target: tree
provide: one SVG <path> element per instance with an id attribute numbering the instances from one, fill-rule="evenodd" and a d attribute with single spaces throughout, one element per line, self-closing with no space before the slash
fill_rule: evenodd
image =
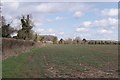
<path id="1" fill-rule="evenodd" d="M 59 42 L 59 44 L 63 44 L 64 42 L 65 41 L 61 38 Z"/>
<path id="2" fill-rule="evenodd" d="M 65 44 L 72 44 L 72 39 L 71 38 L 67 38 L 69 39 L 65 40 Z"/>
<path id="3" fill-rule="evenodd" d="M 81 38 L 80 37 L 76 37 L 73 41 L 74 44 L 79 44 L 81 40 Z"/>
<path id="4" fill-rule="evenodd" d="M 2 29 L 1 33 L 2 31 L 2 37 L 10 38 L 12 33 L 16 32 L 18 30 L 16 30 L 9 25 L 11 24 L 6 24 L 6 21 L 3 15 L 2 17 L 2 24 L 1 31 Z"/>
<path id="5" fill-rule="evenodd" d="M 82 39 L 84 40 L 82 40 L 84 44 L 88 41 L 84 38 Z"/>
<path id="6" fill-rule="evenodd" d="M 36 43 L 38 39 L 38 35 L 36 33 L 34 41 L 36 41 Z"/>
<path id="7" fill-rule="evenodd" d="M 40 41 L 43 42 L 44 40 L 44 36 L 40 36 Z"/>
<path id="8" fill-rule="evenodd" d="M 30 16 L 28 14 L 26 20 L 24 16 L 23 16 L 21 20 L 22 27 L 23 28 L 19 30 L 17 36 L 19 39 L 29 40 L 32 39 L 32 30 L 31 30 L 33 27 L 32 21 L 30 20 Z"/>
<path id="9" fill-rule="evenodd" d="M 53 39 L 53 44 L 56 44 L 58 39 L 59 38 L 55 37 Z"/>
<path id="10" fill-rule="evenodd" d="M 118 45 L 120 45 L 120 41 L 118 41 Z"/>
<path id="11" fill-rule="evenodd" d="M 0 23 L 1 21 L 2 25 L 6 25 L 6 21 L 3 15 L 2 17 L 1 15 L 0 19 Z"/>

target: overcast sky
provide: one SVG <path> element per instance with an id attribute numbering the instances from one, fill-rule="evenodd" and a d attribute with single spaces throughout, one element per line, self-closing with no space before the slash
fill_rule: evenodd
<path id="1" fill-rule="evenodd" d="M 13 20 L 12 25 L 14 25 L 15 28 L 19 29 L 18 25 L 20 24 L 19 19 L 20 16 L 23 15 L 30 14 L 32 15 L 32 19 L 35 25 L 33 29 L 35 32 L 42 35 L 42 34 L 46 34 L 58 36 L 58 38 L 65 38 L 63 39 L 69 38 L 73 38 L 77 36 L 88 39 L 107 40 L 117 40 L 118 38 L 118 17 L 117 19 L 118 13 L 118 3 L 116 2 L 83 2 L 73 2 L 75 3 L 69 2 L 63 2 L 59 3 L 55 2 L 48 3 L 36 2 L 2 2 L 2 15 L 4 15 L 7 20 L 7 22 L 9 22 Z"/>

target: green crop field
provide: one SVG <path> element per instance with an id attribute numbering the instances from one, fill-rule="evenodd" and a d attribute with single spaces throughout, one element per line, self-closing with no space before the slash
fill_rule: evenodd
<path id="1" fill-rule="evenodd" d="M 41 48 L 33 49 L 32 49 L 28 52 L 20 54 L 20 55 L 9 58 L 3 61 L 3 65 L 2 63 L 3 69 L 3 78 L 42 78 L 51 77 L 49 78 L 58 77 L 64 77 L 62 78 L 71 77 L 75 77 L 86 78 L 84 77 L 91 78 L 95 78 L 104 77 L 108 78 L 115 77 L 119 77 L 117 76 L 118 68 L 118 46 L 116 45 L 74 45 L 68 45 L 60 44 L 62 45 L 50 44 L 52 45 L 47 45 Z"/>

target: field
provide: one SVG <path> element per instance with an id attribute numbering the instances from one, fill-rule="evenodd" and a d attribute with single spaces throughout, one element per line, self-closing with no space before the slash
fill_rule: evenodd
<path id="1" fill-rule="evenodd" d="M 20 54 L 20 55 L 9 58 L 3 61 L 3 65 L 2 63 L 3 69 L 3 78 L 44 78 L 49 77 L 51 78 L 56 77 L 56 78 L 60 77 L 65 78 L 69 77 L 92 78 L 104 78 L 102 77 L 109 78 L 115 78 L 119 76 L 117 75 L 118 69 L 118 46 L 116 45 L 74 45 L 65 45 L 63 44 L 59 45 L 53 44 L 55 45 L 51 44 L 43 47 L 42 48 L 32 49 L 28 52 Z"/>

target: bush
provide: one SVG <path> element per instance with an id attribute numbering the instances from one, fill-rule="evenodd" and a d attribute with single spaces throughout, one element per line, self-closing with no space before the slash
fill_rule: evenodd
<path id="1" fill-rule="evenodd" d="M 16 54 L 21 53 L 34 47 L 38 47 L 42 45 L 42 43 L 38 42 L 36 42 L 28 40 L 24 40 L 9 38 L 3 38 L 2 41 L 2 47 L 3 57 L 5 57 L 7 55 L 12 55 Z"/>

